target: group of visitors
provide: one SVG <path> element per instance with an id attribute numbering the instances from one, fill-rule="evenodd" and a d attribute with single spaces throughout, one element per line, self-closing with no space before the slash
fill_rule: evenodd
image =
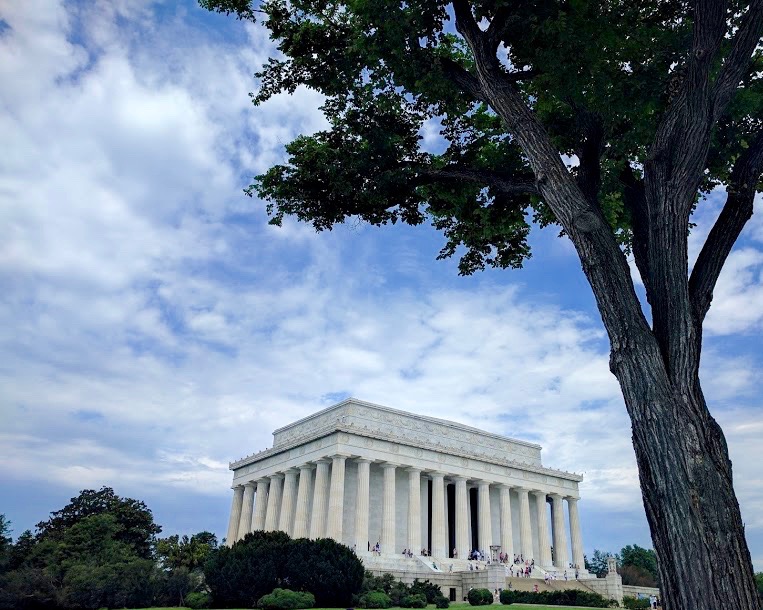
<path id="1" fill-rule="evenodd" d="M 656 609 L 661 607 L 661 601 L 657 596 L 653 595 L 649 595 L 648 598 L 651 609 Z M 636 594 L 637 599 L 645 599 L 647 596 L 641 593 Z"/>
<path id="2" fill-rule="evenodd" d="M 511 565 L 508 570 L 508 575 L 512 577 L 521 577 L 530 578 L 534 564 L 527 563 L 526 565 L 519 565 L 517 566 Z"/>

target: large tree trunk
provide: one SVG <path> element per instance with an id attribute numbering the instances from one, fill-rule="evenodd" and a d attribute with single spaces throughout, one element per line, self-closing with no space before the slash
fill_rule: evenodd
<path id="1" fill-rule="evenodd" d="M 697 377 L 693 386 L 685 391 L 678 390 L 664 378 L 664 363 L 654 350 L 646 349 L 625 358 L 613 351 L 611 367 L 621 386 L 630 418 L 644 504 L 658 561 L 664 607 L 668 610 L 725 610 L 730 609 L 759 610 L 759 601 L 739 507 L 732 485 L 732 469 L 723 432 L 708 411 Z"/>

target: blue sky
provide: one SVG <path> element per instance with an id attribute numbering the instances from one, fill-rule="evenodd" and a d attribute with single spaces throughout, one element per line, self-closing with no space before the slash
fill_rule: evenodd
<path id="1" fill-rule="evenodd" d="M 29 0 L 0 6 L 0 128 L 5 149 L 0 161 L 0 508 L 13 523 L 14 536 L 43 519 L 81 489 L 107 486 L 147 502 L 167 534 L 210 530 L 224 536 L 230 500 L 228 462 L 271 445 L 271 430 L 349 396 L 419 413 L 447 418 L 543 444 L 543 464 L 583 474 L 581 513 L 585 549 L 617 550 L 626 544 L 650 545 L 624 406 L 616 382 L 609 372 L 606 340 L 591 295 L 570 244 L 550 229 L 533 233 L 534 256 L 522 271 L 490 271 L 468 278 L 458 277 L 455 261 L 434 261 L 443 239 L 430 228 L 375 228 L 353 223 L 320 235 L 290 220 L 280 229 L 267 226 L 263 203 L 242 195 L 252 176 L 284 158 L 283 148 L 295 135 L 323 128 L 319 95 L 304 89 L 254 108 L 246 95 L 257 87 L 252 75 L 274 50 L 264 29 L 203 12 L 194 2 Z M 702 380 L 711 408 L 727 434 L 742 512 L 756 569 L 763 570 L 762 400 L 760 335 L 763 322 L 763 212 L 759 201 L 754 216 L 723 272 L 706 326 Z M 691 240 L 694 255 L 722 201 L 722 192 L 700 206 Z"/>

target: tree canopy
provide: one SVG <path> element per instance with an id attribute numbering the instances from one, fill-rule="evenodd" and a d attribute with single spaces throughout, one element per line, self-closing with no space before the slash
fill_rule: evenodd
<path id="1" fill-rule="evenodd" d="M 544 199 L 526 153 L 501 116 L 492 109 L 475 76 L 475 63 L 465 39 L 455 34 L 454 10 L 468 11 L 467 4 L 425 0 L 398 4 L 383 1 L 331 2 L 267 0 L 255 11 L 246 0 L 201 0 L 204 7 L 253 19 L 259 12 L 284 56 L 270 59 L 258 76 L 262 85 L 252 99 L 259 105 L 277 93 L 305 85 L 327 96 L 323 109 L 332 127 L 286 145 L 289 161 L 257 177 L 248 191 L 270 201 L 271 223 L 280 224 L 285 215 L 293 215 L 322 231 L 353 216 L 372 224 L 432 222 L 447 238 L 441 257 L 461 252 L 460 272 L 471 273 L 486 266 L 519 267 L 530 254 L 527 238 L 533 218 L 542 226 L 558 221 Z M 490 22 L 486 37 L 499 56 L 502 86 L 515 86 L 559 153 L 573 160 L 570 171 L 587 197 L 596 201 L 619 242 L 632 248 L 638 189 L 660 121 L 689 74 L 688 51 L 694 22 L 685 2 L 561 2 L 546 0 L 542 2 L 471 2 L 475 23 Z M 707 170 L 697 187 L 700 195 L 728 182 L 734 169 L 747 163 L 760 168 L 760 130 L 763 113 L 763 54 L 759 49 L 749 67 L 739 71 L 742 91 L 724 109 L 707 154 Z M 440 128 L 443 150 L 426 150 L 421 131 L 429 124 Z M 760 171 L 745 175 L 739 186 L 753 193 L 760 181 Z M 742 21 L 744 3 L 735 3 L 728 20 L 737 27 Z M 720 43 L 728 54 L 732 45 L 730 39 Z M 708 69 L 721 70 L 717 58 Z"/>
<path id="2" fill-rule="evenodd" d="M 98 491 L 87 489 L 82 491 L 63 508 L 51 513 L 50 518 L 37 524 L 38 536 L 42 539 L 58 539 L 71 528 L 90 516 L 107 514 L 112 516 L 117 529 L 115 535 L 117 539 L 131 546 L 140 557 L 147 559 L 152 557 L 153 545 L 156 535 L 161 532 L 161 527 L 154 523 L 153 516 L 149 508 L 141 501 L 117 496 L 111 487 L 103 487 Z"/>

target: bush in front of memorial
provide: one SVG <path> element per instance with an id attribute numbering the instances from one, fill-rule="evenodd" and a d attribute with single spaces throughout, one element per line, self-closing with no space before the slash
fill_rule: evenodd
<path id="1" fill-rule="evenodd" d="M 500 600 L 502 604 L 508 605 L 516 603 L 544 604 L 562 606 L 607 607 L 618 606 L 614 600 L 607 600 L 597 593 L 573 589 L 537 592 L 519 591 L 504 589 L 500 594 Z"/>
<path id="2" fill-rule="evenodd" d="M 305 539 L 293 540 L 282 532 L 270 532 L 254 531 L 230 547 L 222 547 L 212 554 L 205 564 L 204 569 L 205 578 L 212 595 L 212 604 L 219 608 L 255 607 L 258 600 L 279 587 L 313 594 L 318 607 L 347 607 L 352 600 L 353 595 L 360 591 L 364 574 L 363 565 L 351 549 L 330 539 L 309 540 Z"/>

